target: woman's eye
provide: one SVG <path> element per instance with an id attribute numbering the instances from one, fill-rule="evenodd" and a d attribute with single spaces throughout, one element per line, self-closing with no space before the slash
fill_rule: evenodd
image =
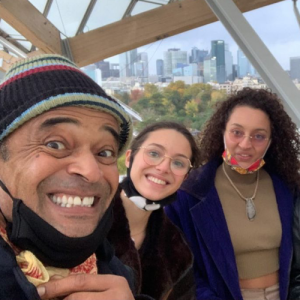
<path id="1" fill-rule="evenodd" d="M 256 134 L 255 136 L 254 134 L 254 138 L 257 140 L 260 140 L 261 141 L 266 139 L 266 136 L 262 134 Z"/>
<path id="2" fill-rule="evenodd" d="M 155 158 L 162 156 L 160 154 L 160 153 L 154 150 L 150 150 L 148 153 L 149 156 Z"/>
<path id="3" fill-rule="evenodd" d="M 60 150 L 66 149 L 65 145 L 61 142 L 53 141 L 49 142 L 45 145 L 48 147 L 53 149 Z"/>
<path id="4" fill-rule="evenodd" d="M 233 130 L 232 132 L 234 135 L 239 137 L 244 135 L 244 133 L 238 130 Z"/>

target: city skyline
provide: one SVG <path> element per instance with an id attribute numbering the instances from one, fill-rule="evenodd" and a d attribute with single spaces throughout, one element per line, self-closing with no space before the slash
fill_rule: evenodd
<path id="1" fill-rule="evenodd" d="M 293 1 L 285 1 L 275 4 L 243 14 L 273 55 L 278 61 L 284 70 L 289 70 L 290 57 L 295 57 L 300 56 L 300 27 L 294 12 Z M 189 56 L 193 47 L 199 48 L 197 49 L 211 51 L 211 40 L 224 40 L 233 56 L 233 63 L 237 64 L 237 56 L 238 46 L 224 27 L 219 21 L 214 23 L 194 29 L 166 39 L 138 48 L 138 52 L 148 52 L 149 74 L 156 74 L 156 59 L 163 59 L 163 52 L 171 48 L 179 48 L 183 51 L 187 51 Z M 106 59 L 115 63 L 119 63 L 119 55 Z M 298 10 L 300 5 L 298 4 Z"/>

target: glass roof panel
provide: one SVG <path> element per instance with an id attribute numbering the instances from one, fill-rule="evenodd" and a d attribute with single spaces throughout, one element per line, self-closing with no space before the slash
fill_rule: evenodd
<path id="1" fill-rule="evenodd" d="M 161 7 L 161 5 L 150 3 L 142 2 L 139 1 L 135 6 L 131 14 L 132 16 L 135 15 L 151 10 L 155 8 Z"/>
<path id="2" fill-rule="evenodd" d="M 46 5 L 47 0 L 27 0 L 32 4 L 42 13 L 43 13 Z"/>
<path id="3" fill-rule="evenodd" d="M 148 0 L 150 1 L 146 0 L 145 1 L 146 3 L 147 1 L 150 2 L 160 4 L 168 4 L 169 2 L 169 0 Z M 138 0 L 142 2 L 143 2 L 143 0 Z"/>
<path id="4" fill-rule="evenodd" d="M 6 22 L 2 19 L 1 18 L 0 25 L 0 29 L 10 36 L 10 38 L 7 38 L 8 42 L 11 38 L 11 40 L 15 40 L 20 44 L 26 48 L 28 50 L 30 50 L 32 46 L 32 44 L 26 40 L 27 39 L 23 36 L 11 26 Z"/>
<path id="5" fill-rule="evenodd" d="M 49 13 L 47 17 L 53 24 L 55 26 L 64 34 L 68 37 L 73 37 L 76 33 L 82 19 L 90 1 L 88 0 L 71 0 L 73 1 L 65 0 L 58 0 L 60 1 L 55 0 L 52 4 Z"/>
<path id="6" fill-rule="evenodd" d="M 84 29 L 84 32 L 86 32 L 121 20 L 127 8 L 131 1 L 132 0 L 100 0 L 102 1 L 97 1 L 92 12 Z"/>

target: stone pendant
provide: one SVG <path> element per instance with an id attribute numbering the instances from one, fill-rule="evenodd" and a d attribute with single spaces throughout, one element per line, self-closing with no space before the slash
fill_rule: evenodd
<path id="1" fill-rule="evenodd" d="M 244 199 L 246 200 L 246 210 L 247 216 L 250 221 L 253 221 L 256 215 L 256 212 L 254 203 L 252 198 L 248 198 Z"/>

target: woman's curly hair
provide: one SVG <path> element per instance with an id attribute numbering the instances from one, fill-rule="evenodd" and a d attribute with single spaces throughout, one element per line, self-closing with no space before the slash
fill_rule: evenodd
<path id="1" fill-rule="evenodd" d="M 216 111 L 208 121 L 205 126 L 199 137 L 198 144 L 200 151 L 200 161 L 202 165 L 213 159 L 221 156 L 224 150 L 224 132 L 230 116 L 234 109 L 239 106 L 247 106 L 256 109 L 260 109 L 268 115 L 271 125 L 271 144 L 264 158 L 266 163 L 265 168 L 278 175 L 292 188 L 300 184 L 299 166 L 300 142 L 300 136 L 296 126 L 286 112 L 277 95 L 267 90 L 259 89 L 244 88 L 244 89 L 231 96 L 225 101 L 217 103 Z"/>

